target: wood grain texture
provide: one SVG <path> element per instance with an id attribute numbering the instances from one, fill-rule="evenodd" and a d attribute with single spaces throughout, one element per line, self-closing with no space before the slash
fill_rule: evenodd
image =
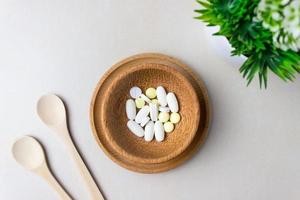
<path id="1" fill-rule="evenodd" d="M 189 158 L 204 141 L 207 134 L 211 115 L 207 92 L 204 85 L 191 70 L 178 60 L 164 55 L 148 53 L 132 56 L 114 65 L 102 78 L 99 82 L 95 90 L 92 100 L 90 109 L 91 125 L 95 138 L 100 146 L 111 159 L 120 165 L 131 170 L 144 173 L 154 173 L 168 170 L 177 166 Z M 135 136 L 126 128 L 127 118 L 125 112 L 125 102 L 129 95 L 129 89 L 135 85 L 139 86 L 144 90 L 148 87 L 156 87 L 160 85 L 164 86 L 166 90 L 174 92 L 179 100 L 180 112 L 182 119 L 173 132 L 166 134 L 166 140 L 160 143 L 155 141 L 148 143 L 142 139 Z"/>

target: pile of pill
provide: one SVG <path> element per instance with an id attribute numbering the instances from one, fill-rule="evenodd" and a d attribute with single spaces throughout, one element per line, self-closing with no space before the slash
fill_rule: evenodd
<path id="1" fill-rule="evenodd" d="M 132 133 L 139 137 L 144 137 L 145 141 L 150 142 L 155 137 L 156 141 L 160 142 L 164 140 L 165 136 L 165 132 L 169 133 L 174 130 L 174 124 L 177 124 L 180 120 L 178 100 L 173 92 L 166 93 L 165 89 L 161 86 L 159 86 L 155 89 L 156 88 L 148 88 L 143 95 L 141 88 L 134 86 L 129 90 L 130 96 L 134 99 L 128 99 L 126 102 L 126 114 L 129 120 L 127 126 Z"/>

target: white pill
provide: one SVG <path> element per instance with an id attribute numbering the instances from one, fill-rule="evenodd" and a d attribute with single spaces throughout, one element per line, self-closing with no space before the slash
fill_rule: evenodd
<path id="1" fill-rule="evenodd" d="M 130 120 L 127 122 L 127 126 L 132 133 L 139 137 L 143 137 L 144 135 L 144 130 L 139 124 L 132 120 Z"/>
<path id="2" fill-rule="evenodd" d="M 148 104 L 150 105 L 150 117 L 152 121 L 157 121 L 158 115 L 158 108 L 156 104 L 152 103 Z"/>
<path id="3" fill-rule="evenodd" d="M 147 117 L 150 111 L 150 109 L 148 105 L 147 105 L 143 107 L 142 107 L 137 114 L 135 118 L 135 120 L 137 123 L 141 123 L 143 119 L 144 117 L 145 119 L 146 115 Z"/>
<path id="4" fill-rule="evenodd" d="M 145 141 L 149 142 L 153 139 L 154 135 L 154 123 L 153 121 L 149 121 L 145 127 L 145 132 L 144 130 L 145 138 L 144 136 Z"/>
<path id="5" fill-rule="evenodd" d="M 143 118 L 140 124 L 143 128 L 150 120 L 151 119 L 147 116 L 144 118 Z"/>
<path id="6" fill-rule="evenodd" d="M 168 105 L 172 113 L 173 112 L 178 112 L 179 108 L 178 107 L 178 102 L 176 97 L 174 93 L 173 92 L 169 92 L 166 97 Z"/>
<path id="7" fill-rule="evenodd" d="M 142 94 L 140 96 L 145 102 L 150 103 L 152 102 L 146 95 Z"/>
<path id="8" fill-rule="evenodd" d="M 136 116 L 136 108 L 134 100 L 130 99 L 129 98 L 126 102 L 126 112 L 128 119 L 129 119 L 133 120 Z"/>
<path id="9" fill-rule="evenodd" d="M 169 107 L 165 107 L 159 106 L 159 111 L 164 112 L 170 112 L 170 108 Z"/>
<path id="10" fill-rule="evenodd" d="M 161 86 L 158 86 L 156 91 L 157 93 L 157 98 L 161 106 L 166 106 L 167 104 L 166 93 L 165 89 Z"/>
<path id="11" fill-rule="evenodd" d="M 160 121 L 156 121 L 154 125 L 155 139 L 159 142 L 163 141 L 165 136 L 164 128 L 162 123 Z"/>
<path id="12" fill-rule="evenodd" d="M 139 97 L 142 93 L 142 91 L 139 87 L 135 86 L 131 88 L 129 92 L 131 97 L 135 99 Z"/>

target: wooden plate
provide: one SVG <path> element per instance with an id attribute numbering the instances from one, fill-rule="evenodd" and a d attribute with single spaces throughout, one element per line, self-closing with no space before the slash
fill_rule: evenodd
<path id="1" fill-rule="evenodd" d="M 210 120 L 210 110 L 207 93 L 204 84 L 186 66 L 176 59 L 160 54 L 142 54 L 130 57 L 116 64 L 105 74 L 96 87 L 91 104 L 90 112 L 91 124 L 95 138 L 100 146 L 111 159 L 120 165 L 128 169 L 139 172 L 148 173 L 153 173 L 168 170 L 177 166 L 181 163 L 189 158 L 204 141 L 206 137 Z M 125 102 L 128 97 L 128 90 L 135 85 L 141 86 L 144 89 L 151 86 L 155 87 L 162 84 L 168 91 L 172 91 L 176 94 L 180 104 L 180 113 L 182 116 L 182 121 L 175 128 L 173 132 L 167 135 L 165 141 L 160 143 L 153 141 L 148 143 L 130 133 L 126 125 Z"/>

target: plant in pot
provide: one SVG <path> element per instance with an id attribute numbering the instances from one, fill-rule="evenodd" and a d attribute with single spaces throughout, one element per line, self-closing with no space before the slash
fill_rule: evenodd
<path id="1" fill-rule="evenodd" d="M 194 11 L 200 14 L 196 18 L 208 23 L 208 26 L 219 26 L 219 31 L 213 34 L 225 36 L 232 47 L 232 55 L 243 55 L 247 57 L 246 61 L 242 65 L 239 70 L 247 80 L 247 85 L 250 84 L 254 77 L 257 75 L 259 79 L 260 87 L 267 87 L 268 73 L 270 70 L 283 80 L 286 81 L 295 79 L 295 75 L 300 72 L 300 0 L 206 0 L 196 0 L 202 7 Z"/>

